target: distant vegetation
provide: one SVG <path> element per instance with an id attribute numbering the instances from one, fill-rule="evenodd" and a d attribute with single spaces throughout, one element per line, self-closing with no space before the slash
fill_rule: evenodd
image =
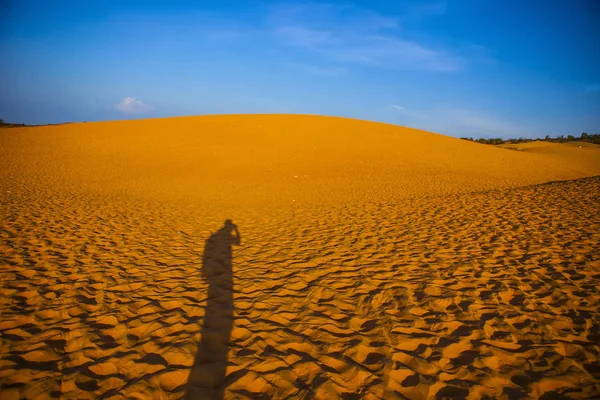
<path id="1" fill-rule="evenodd" d="M 20 124 L 12 123 L 8 123 L 1 119 L 0 120 L 0 127 L 21 127 L 26 126 L 24 123 Z"/>
<path id="2" fill-rule="evenodd" d="M 29 127 L 40 126 L 45 126 L 43 125 L 27 125 L 24 123 L 10 123 L 6 122 L 2 119 L 0 119 L 0 127 L 6 128 L 19 127 L 25 127 L 25 126 Z M 58 125 L 69 124 L 72 122 L 63 122 L 65 123 L 59 123 L 52 124 L 50 123 L 45 125 Z"/>
<path id="3" fill-rule="evenodd" d="M 474 139 L 471 137 L 461 137 L 461 139 L 475 142 L 483 144 L 488 144 L 497 145 L 504 144 L 523 143 L 535 141 L 543 141 L 559 143 L 563 143 L 571 141 L 579 141 L 600 144 L 600 134 L 589 134 L 584 132 L 578 137 L 571 135 L 564 137 L 563 135 L 553 138 L 546 135 L 545 139 L 525 139 L 527 138 L 509 139 L 505 140 L 500 138 L 494 138 L 486 139 L 484 138 Z"/>

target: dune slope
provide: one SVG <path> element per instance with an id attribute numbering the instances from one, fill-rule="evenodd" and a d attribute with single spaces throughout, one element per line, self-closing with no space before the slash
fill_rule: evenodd
<path id="1" fill-rule="evenodd" d="M 600 299 L 597 288 L 600 283 L 600 158 L 576 153 L 578 146 L 558 154 L 507 150 L 395 126 L 329 117 L 252 115 L 181 118 L 8 129 L 0 131 L 0 389 L 2 399 L 47 397 L 80 398 L 368 398 L 560 398 L 591 398 L 600 394 Z M 240 233 L 239 241 L 231 240 L 231 225 L 223 220 L 232 218 Z"/>
<path id="2" fill-rule="evenodd" d="M 233 115 L 92 123 L 5 130 L 1 137 L 4 155 L 1 167 L 7 182 L 18 182 L 10 177 L 24 174 L 46 186 L 51 185 L 75 192 L 174 202 L 199 202 L 238 205 L 290 206 L 294 203 L 316 204 L 403 198 L 522 186 L 556 180 L 571 179 L 600 174 L 600 156 L 590 163 L 583 163 L 575 156 L 565 159 L 539 154 L 522 154 L 422 131 L 383 124 L 339 118 L 291 115 Z"/>

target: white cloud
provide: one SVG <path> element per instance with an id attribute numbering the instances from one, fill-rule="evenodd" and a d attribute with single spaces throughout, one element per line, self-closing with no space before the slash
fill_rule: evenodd
<path id="1" fill-rule="evenodd" d="M 437 71 L 454 71 L 463 69 L 467 63 L 461 57 L 442 48 L 429 46 L 410 38 L 398 28 L 398 19 L 380 15 L 357 7 L 307 4 L 276 8 L 268 18 L 274 37 L 283 46 L 295 47 L 322 57 L 334 62 L 360 64 L 396 69 L 411 69 Z"/>
<path id="2" fill-rule="evenodd" d="M 409 110 L 405 107 L 400 105 L 389 104 L 391 105 L 388 105 L 388 109 L 401 115 L 404 117 L 408 117 L 404 119 L 407 120 L 417 120 L 415 121 L 421 120 L 426 117 L 423 114 Z"/>
<path id="3" fill-rule="evenodd" d="M 403 106 L 390 104 L 390 105 L 387 106 L 397 111 L 404 112 L 406 111 L 406 108 L 404 107 Z"/>
<path id="4" fill-rule="evenodd" d="M 120 103 L 116 105 L 116 109 L 124 113 L 130 114 L 134 114 L 143 113 L 152 110 L 152 107 L 145 103 L 132 97 L 125 97 Z"/>

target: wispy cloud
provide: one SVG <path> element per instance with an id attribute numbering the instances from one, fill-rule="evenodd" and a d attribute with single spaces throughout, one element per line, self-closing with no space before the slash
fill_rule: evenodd
<path id="1" fill-rule="evenodd" d="M 463 58 L 447 49 L 430 46 L 409 38 L 400 31 L 398 18 L 385 16 L 356 7 L 314 4 L 279 7 L 271 13 L 269 20 L 273 35 L 280 45 L 297 48 L 335 62 L 368 65 L 394 69 L 412 69 L 436 71 L 454 71 L 463 69 L 467 63 Z"/>
<path id="2" fill-rule="evenodd" d="M 333 32 L 326 30 L 311 29 L 303 26 L 289 26 L 279 26 L 275 28 L 275 33 L 278 39 L 285 45 L 298 47 L 310 50 L 318 50 L 333 45 L 336 41 L 336 39 Z"/>
<path id="3" fill-rule="evenodd" d="M 418 121 L 424 119 L 425 115 L 421 114 L 421 113 L 410 110 L 409 111 L 406 107 L 399 105 L 391 104 L 387 106 L 388 109 L 409 119 Z"/>
<path id="4" fill-rule="evenodd" d="M 390 105 L 387 106 L 392 109 L 403 113 L 406 112 L 406 108 L 404 107 L 403 106 L 390 104 Z"/>
<path id="5" fill-rule="evenodd" d="M 513 121 L 509 121 L 503 118 L 483 111 L 466 108 L 461 108 L 441 106 L 427 110 L 412 111 L 403 106 L 397 105 L 388 105 L 387 109 L 399 115 L 398 123 L 430 131 L 457 136 L 494 137 L 501 137 L 505 138 L 522 136 L 532 132 L 530 128 Z"/>
<path id="6" fill-rule="evenodd" d="M 456 134 L 467 134 L 487 137 L 496 136 L 505 137 L 522 135 L 526 128 L 518 124 L 493 115 L 476 110 L 453 108 L 440 109 L 436 124 L 443 129 L 443 125 L 439 123 L 445 123 L 449 130 Z"/>
<path id="7" fill-rule="evenodd" d="M 343 75 L 347 72 L 344 68 L 333 66 L 325 66 L 294 62 L 285 63 L 292 68 L 309 73 L 315 75 L 330 77 L 334 77 Z"/>
<path id="8" fill-rule="evenodd" d="M 152 110 L 152 107 L 145 103 L 133 97 L 125 97 L 121 102 L 116 105 L 116 109 L 124 113 L 130 114 L 134 114 L 143 113 Z"/>

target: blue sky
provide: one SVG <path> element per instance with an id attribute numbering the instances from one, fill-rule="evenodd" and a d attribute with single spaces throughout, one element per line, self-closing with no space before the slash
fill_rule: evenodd
<path id="1" fill-rule="evenodd" d="M 600 3 L 594 0 L 561 0 L 527 1 L 497 0 L 276 2 L 272 1 L 51 1 L 11 0 L 0 2 L 0 119 L 35 124 L 227 113 L 292 113 L 333 115 L 386 122 L 457 136 L 494 137 L 536 137 L 600 132 Z"/>

